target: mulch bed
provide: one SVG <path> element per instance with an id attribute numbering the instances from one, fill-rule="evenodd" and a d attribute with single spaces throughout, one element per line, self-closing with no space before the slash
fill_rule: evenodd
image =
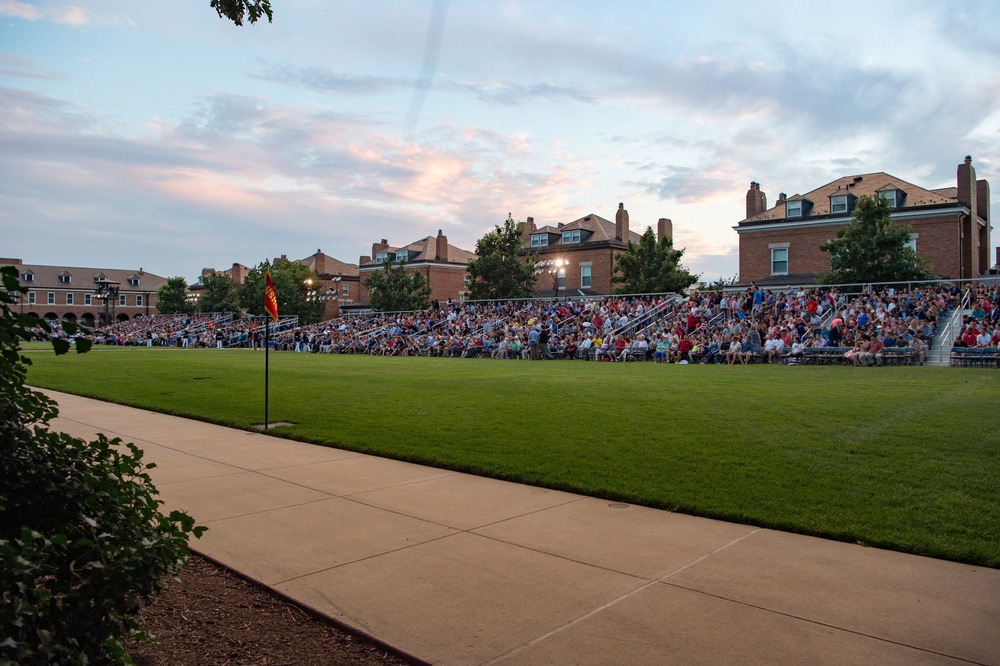
<path id="1" fill-rule="evenodd" d="M 413 666 L 413 662 L 407 661 L 362 637 L 357 636 L 305 611 L 274 594 L 193 553 L 180 576 L 181 582 L 173 582 L 143 613 L 148 628 L 157 639 L 158 645 L 143 643 L 129 647 L 137 666 L 216 665 L 273 666 L 299 664 L 336 664 L 363 666 Z"/>

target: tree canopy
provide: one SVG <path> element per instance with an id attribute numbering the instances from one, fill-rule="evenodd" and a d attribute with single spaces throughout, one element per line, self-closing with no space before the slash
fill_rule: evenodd
<path id="1" fill-rule="evenodd" d="M 301 264 L 280 258 L 270 265 L 265 261 L 249 271 L 238 291 L 239 305 L 248 312 L 255 315 L 264 315 L 264 304 L 265 274 L 270 271 L 278 303 L 278 316 L 297 315 L 302 325 L 320 322 L 326 305 L 320 301 L 309 301 L 308 294 L 311 285 L 319 285 L 318 275 Z"/>
<path id="2" fill-rule="evenodd" d="M 476 248 L 477 258 L 468 263 L 468 271 L 471 279 L 469 298 L 473 300 L 500 300 L 532 297 L 535 291 L 535 283 L 533 262 L 526 263 L 517 253 L 525 247 L 521 235 L 524 226 L 523 222 L 515 222 L 510 214 L 503 225 L 496 225 L 494 230 L 489 232 L 477 241 Z"/>
<path id="3" fill-rule="evenodd" d="M 431 291 L 423 275 L 416 271 L 411 275 L 405 271 L 405 262 L 394 263 L 388 258 L 379 270 L 374 271 L 364 282 L 364 286 L 369 290 L 369 302 L 374 311 L 391 312 L 427 309 L 430 305 L 429 298 Z"/>
<path id="4" fill-rule="evenodd" d="M 220 18 L 230 19 L 236 26 L 241 26 L 245 20 L 253 24 L 263 17 L 267 17 L 268 22 L 272 22 L 272 12 L 269 0 L 211 0 L 210 6 L 217 11 Z"/>
<path id="5" fill-rule="evenodd" d="M 672 292 L 681 293 L 697 281 L 699 276 L 691 273 L 679 263 L 685 251 L 674 249 L 672 238 L 664 237 L 657 240 L 651 227 L 647 227 L 638 244 L 629 241 L 627 249 L 616 257 L 612 280 L 614 293 L 657 293 Z"/>
<path id="6" fill-rule="evenodd" d="M 240 311 L 238 288 L 228 274 L 213 271 L 202 279 L 203 289 L 197 303 L 197 307 L 200 312 L 211 312 L 230 313 Z"/>
<path id="7" fill-rule="evenodd" d="M 187 299 L 187 282 L 182 276 L 169 277 L 166 283 L 160 286 L 157 292 L 157 309 L 160 314 L 185 314 L 193 311 L 193 305 Z"/>
<path id="8" fill-rule="evenodd" d="M 818 282 L 825 284 L 834 284 L 925 280 L 934 278 L 924 263 L 907 244 L 910 239 L 911 226 L 894 224 L 891 219 L 891 208 L 886 200 L 866 195 L 858 199 L 849 225 L 837 229 L 837 238 L 826 241 L 819 246 L 822 251 L 830 253 L 829 269 L 818 277 Z"/>

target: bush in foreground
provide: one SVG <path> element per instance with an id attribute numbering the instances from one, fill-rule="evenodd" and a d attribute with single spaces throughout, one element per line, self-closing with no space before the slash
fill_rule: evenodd
<path id="1" fill-rule="evenodd" d="M 4 267 L 0 311 L 0 487 L 0 663 L 131 663 L 122 643 L 126 636 L 142 635 L 140 609 L 186 562 L 188 535 L 203 532 L 188 515 L 178 511 L 163 515 L 141 451 L 131 443 L 124 452 L 120 440 L 110 440 L 102 435 L 92 443 L 49 430 L 49 423 L 58 414 L 54 402 L 24 386 L 28 361 L 19 353 L 20 342 L 29 338 L 31 321 L 17 316 L 10 310 L 11 292 L 19 291 L 16 270 Z M 65 353 L 69 346 L 64 339 L 54 343 L 56 353 Z M 76 349 L 84 352 L 89 345 L 82 339 Z"/>

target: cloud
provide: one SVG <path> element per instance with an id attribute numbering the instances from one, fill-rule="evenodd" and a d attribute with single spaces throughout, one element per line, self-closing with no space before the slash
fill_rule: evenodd
<path id="1" fill-rule="evenodd" d="M 20 57 L 5 53 L 0 53 L 0 77 L 8 77 L 47 80 L 56 80 L 64 81 L 68 78 L 61 73 L 43 69 L 38 63 L 31 59 Z"/>
<path id="2" fill-rule="evenodd" d="M 36 5 L 15 0 L 0 0 L 0 16 L 4 16 L 31 21 L 47 21 L 59 24 L 77 27 L 91 24 L 104 25 L 134 25 L 131 19 L 125 16 L 93 16 L 86 8 L 74 5 L 62 7 L 40 7 Z"/>

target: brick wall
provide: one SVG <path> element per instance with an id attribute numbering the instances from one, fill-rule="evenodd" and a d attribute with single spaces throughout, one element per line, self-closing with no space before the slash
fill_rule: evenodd
<path id="1" fill-rule="evenodd" d="M 459 300 L 462 294 L 468 291 L 463 282 L 467 271 L 465 265 L 447 266 L 441 266 L 425 264 L 406 265 L 406 273 L 412 275 L 416 270 L 421 273 L 431 288 L 430 300 L 448 301 L 448 299 Z M 355 302 L 368 302 L 370 298 L 369 290 L 363 284 L 373 271 L 363 271 L 360 275 L 360 279 L 358 287 L 358 296 Z"/>

